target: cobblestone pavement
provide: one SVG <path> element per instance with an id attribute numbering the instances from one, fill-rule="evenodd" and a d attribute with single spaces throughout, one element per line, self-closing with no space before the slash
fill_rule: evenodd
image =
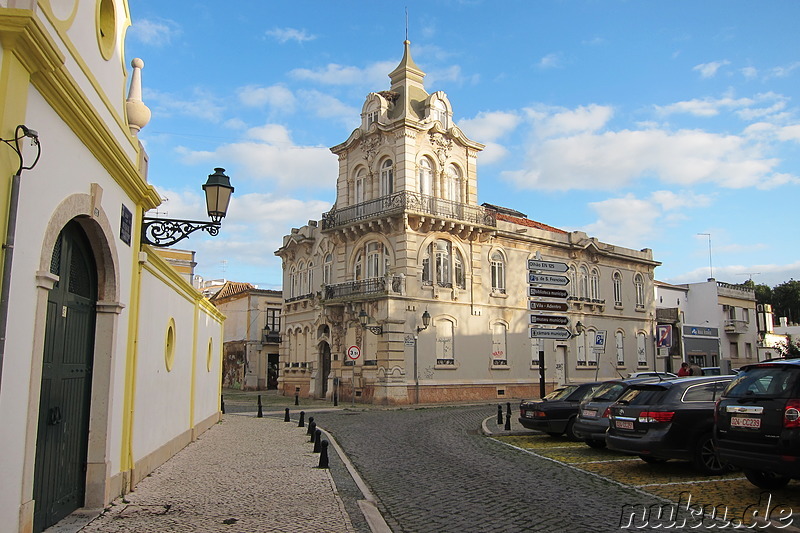
<path id="1" fill-rule="evenodd" d="M 624 506 L 663 506 L 667 500 L 505 445 L 479 434 L 481 423 L 497 407 L 484 405 L 467 407 L 436 407 L 420 409 L 344 411 L 317 414 L 316 422 L 336 438 L 378 499 L 378 506 L 392 531 L 422 533 L 501 531 L 506 532 L 592 532 L 619 531 Z"/>
<path id="2" fill-rule="evenodd" d="M 115 501 L 104 513 L 79 531 L 86 532 L 212 532 L 223 531 L 227 533 L 294 532 L 318 532 L 347 533 L 356 531 L 349 518 L 329 470 L 316 468 L 319 464 L 319 454 L 314 454 L 305 428 L 299 428 L 296 421 L 287 423 L 278 418 L 256 418 L 252 415 L 226 415 L 221 423 L 213 427 L 138 484 L 135 491 Z"/>

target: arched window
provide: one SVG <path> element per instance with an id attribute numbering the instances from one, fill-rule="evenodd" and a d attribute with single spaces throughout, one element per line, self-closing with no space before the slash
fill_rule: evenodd
<path id="1" fill-rule="evenodd" d="M 613 275 L 613 282 L 614 302 L 615 306 L 622 306 L 622 278 L 620 272 L 615 272 Z"/>
<path id="2" fill-rule="evenodd" d="M 299 264 L 297 272 L 298 284 L 298 291 L 297 296 L 303 295 L 308 293 L 307 286 L 307 274 L 305 266 L 305 263 L 301 261 Z"/>
<path id="3" fill-rule="evenodd" d="M 367 174 L 365 168 L 360 168 L 357 173 L 355 180 L 355 196 L 354 200 L 357 205 L 364 202 L 366 198 L 366 182 Z"/>
<path id="4" fill-rule="evenodd" d="M 437 120 L 442 124 L 443 128 L 448 129 L 448 116 L 446 106 L 441 100 L 435 100 L 431 108 L 431 117 L 433 120 Z"/>
<path id="5" fill-rule="evenodd" d="M 615 335 L 616 356 L 617 362 L 617 366 L 621 367 L 625 367 L 624 348 L 624 340 L 622 331 L 617 331 Z"/>
<path id="6" fill-rule="evenodd" d="M 591 270 L 589 280 L 589 296 L 592 300 L 596 300 L 600 299 L 599 278 L 599 272 L 596 268 Z"/>
<path id="7" fill-rule="evenodd" d="M 506 346 L 507 328 L 505 324 L 501 323 L 495 323 L 492 327 L 492 365 L 502 365 L 506 366 L 508 364 L 506 350 Z"/>
<path id="8" fill-rule="evenodd" d="M 422 255 L 422 279 L 423 285 L 431 285 L 435 284 L 442 287 L 452 287 L 454 283 L 458 288 L 465 288 L 465 264 L 461 252 L 448 241 L 443 239 L 439 239 L 427 246 Z"/>
<path id="9" fill-rule="evenodd" d="M 597 360 L 598 356 L 597 352 L 593 349 L 588 349 L 584 348 L 587 354 L 587 362 L 588 366 L 597 366 Z M 596 336 L 596 330 L 588 330 L 584 336 L 591 343 L 591 339 L 594 339 Z"/>
<path id="10" fill-rule="evenodd" d="M 313 262 L 309 262 L 307 268 L 307 283 L 308 293 L 313 293 L 315 288 L 314 289 L 313 270 Z"/>
<path id="11" fill-rule="evenodd" d="M 588 285 L 588 270 L 585 266 L 581 266 L 579 272 L 579 296 L 582 298 L 589 298 Z"/>
<path id="12" fill-rule="evenodd" d="M 577 276 L 576 269 L 574 265 L 570 265 L 568 272 L 569 284 L 568 282 L 567 288 L 570 297 L 578 297 L 577 291 L 578 293 Z"/>
<path id="13" fill-rule="evenodd" d="M 490 259 L 491 267 L 491 288 L 492 292 L 504 294 L 506 289 L 505 284 L 505 269 L 504 258 L 501 252 L 495 250 L 491 255 Z"/>
<path id="14" fill-rule="evenodd" d="M 454 202 L 461 202 L 461 171 L 456 165 L 449 164 L 445 175 L 444 190 L 444 199 Z"/>
<path id="15" fill-rule="evenodd" d="M 646 337 L 643 332 L 639 332 L 636 337 L 637 341 L 637 365 L 641 367 L 647 367 L 646 348 Z"/>
<path id="16" fill-rule="evenodd" d="M 641 274 L 637 273 L 634 277 L 635 292 L 636 300 L 636 309 L 644 309 L 645 296 L 644 295 L 644 282 L 643 278 Z"/>
<path id="17" fill-rule="evenodd" d="M 453 334 L 454 326 L 452 321 L 448 320 L 436 320 L 436 349 L 437 365 L 455 365 L 454 357 Z"/>
<path id="18" fill-rule="evenodd" d="M 356 280 L 378 278 L 383 277 L 389 269 L 389 257 L 387 248 L 382 243 L 375 241 L 371 241 L 358 251 L 354 267 L 354 275 Z"/>
<path id="19" fill-rule="evenodd" d="M 425 157 L 420 160 L 419 167 L 419 185 L 421 194 L 431 196 L 433 195 L 433 191 L 432 187 L 433 183 L 433 166 L 429 158 Z"/>
<path id="20" fill-rule="evenodd" d="M 368 106 L 365 116 L 365 129 L 368 129 L 370 125 L 378 121 L 379 111 L 379 106 L 378 102 L 373 100 Z"/>
<path id="21" fill-rule="evenodd" d="M 380 192 L 381 196 L 386 196 L 393 193 L 393 163 L 391 159 L 387 159 L 382 162 L 380 172 Z"/>
<path id="22" fill-rule="evenodd" d="M 289 298 L 293 297 L 298 296 L 298 284 L 297 267 L 293 265 L 290 272 L 290 291 Z"/>
<path id="23" fill-rule="evenodd" d="M 333 255 L 329 253 L 325 255 L 323 262 L 323 284 L 328 285 L 332 283 L 332 275 Z"/>

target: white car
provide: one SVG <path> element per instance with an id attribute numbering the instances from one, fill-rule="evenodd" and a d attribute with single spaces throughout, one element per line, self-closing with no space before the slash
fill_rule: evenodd
<path id="1" fill-rule="evenodd" d="M 658 377 L 664 380 L 678 378 L 679 376 L 670 372 L 644 371 L 640 372 L 636 372 L 629 374 L 628 378 L 653 377 Z"/>

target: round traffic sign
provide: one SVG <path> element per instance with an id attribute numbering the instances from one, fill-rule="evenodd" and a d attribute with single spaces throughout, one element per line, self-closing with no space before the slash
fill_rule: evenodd
<path id="1" fill-rule="evenodd" d="M 359 358 L 360 356 L 360 350 L 358 346 L 353 345 L 348 348 L 347 354 L 349 358 L 355 360 Z"/>

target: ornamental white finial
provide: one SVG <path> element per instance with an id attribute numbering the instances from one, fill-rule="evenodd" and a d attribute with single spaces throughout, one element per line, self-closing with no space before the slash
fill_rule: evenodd
<path id="1" fill-rule="evenodd" d="M 136 136 L 140 130 L 148 124 L 151 117 L 151 110 L 142 102 L 141 70 L 144 66 L 143 60 L 139 58 L 134 58 L 130 64 L 133 68 L 129 93 L 126 102 L 126 110 L 128 121 L 130 131 L 132 135 Z"/>

